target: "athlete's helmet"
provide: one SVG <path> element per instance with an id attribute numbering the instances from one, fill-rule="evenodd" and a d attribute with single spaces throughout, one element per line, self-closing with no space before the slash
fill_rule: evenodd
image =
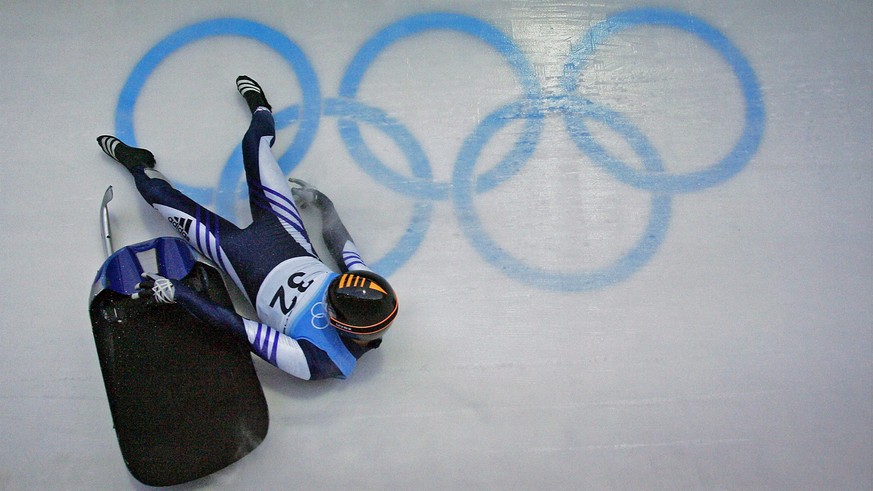
<path id="1" fill-rule="evenodd" d="M 327 290 L 326 303 L 330 324 L 343 335 L 362 341 L 371 341 L 381 337 L 396 317 L 398 310 L 398 303 L 395 293 L 387 281 L 377 274 L 370 271 L 361 270 L 346 273 L 339 276 L 330 283 Z"/>

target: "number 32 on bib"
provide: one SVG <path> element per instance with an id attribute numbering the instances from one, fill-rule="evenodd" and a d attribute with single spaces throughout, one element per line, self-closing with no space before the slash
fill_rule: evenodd
<path id="1" fill-rule="evenodd" d="M 284 285 L 279 286 L 272 298 L 270 305 L 271 308 L 276 308 L 277 302 L 283 315 L 286 315 L 292 311 L 297 304 L 299 295 L 306 292 L 311 285 L 313 284 L 314 280 L 304 281 L 300 279 L 307 275 L 303 272 L 296 272 L 287 279 L 287 287 Z M 290 302 L 286 299 L 290 296 Z"/>

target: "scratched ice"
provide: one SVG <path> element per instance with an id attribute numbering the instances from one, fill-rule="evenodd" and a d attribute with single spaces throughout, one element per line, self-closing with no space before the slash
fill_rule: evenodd
<path id="1" fill-rule="evenodd" d="M 8 5 L 0 19 L 4 151 L 0 279 L 6 352 L 0 362 L 0 489 L 135 487 L 118 450 L 85 308 L 88 288 L 102 257 L 97 210 L 105 186 L 114 185 L 113 220 L 118 245 L 174 233 L 172 228 L 140 200 L 128 176 L 100 153 L 93 137 L 111 131 L 156 153 L 160 169 L 197 199 L 241 223 L 248 220 L 238 145 L 249 120 L 232 81 L 243 72 L 258 78 L 269 94 L 280 128 L 275 149 L 287 174 L 312 182 L 332 197 L 366 258 L 390 278 L 401 296 L 402 311 L 383 348 L 366 356 L 349 381 L 302 383 L 256 359 L 272 420 L 267 439 L 249 457 L 189 487 L 456 489 L 868 489 L 873 487 L 873 221 L 873 59 L 870 2 L 791 6 L 742 1 L 727 9 L 717 3 L 686 0 L 662 10 L 647 3 L 485 2 L 368 3 L 220 2 L 192 6 L 175 2 Z"/>

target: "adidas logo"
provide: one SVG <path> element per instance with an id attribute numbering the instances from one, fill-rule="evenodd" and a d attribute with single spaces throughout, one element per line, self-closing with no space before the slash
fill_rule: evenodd
<path id="1" fill-rule="evenodd" d="M 188 231 L 194 219 L 189 219 L 178 217 L 168 217 L 168 220 L 185 239 L 188 239 Z"/>

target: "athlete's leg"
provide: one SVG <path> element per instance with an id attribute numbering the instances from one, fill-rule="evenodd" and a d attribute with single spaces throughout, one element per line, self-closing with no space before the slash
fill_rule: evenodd
<path id="1" fill-rule="evenodd" d="M 247 77 L 241 77 L 236 80 L 239 91 L 247 101 L 252 112 L 252 121 L 242 141 L 242 150 L 253 223 L 249 228 L 258 230 L 259 235 L 267 235 L 278 252 L 287 258 L 304 255 L 316 256 L 285 177 L 272 153 L 271 148 L 275 140 L 275 125 L 273 117 L 262 91 L 255 81 Z"/>
<path id="2" fill-rule="evenodd" d="M 111 157 L 126 167 L 132 173 L 137 188 L 143 198 L 172 224 L 183 238 L 187 240 L 196 250 L 219 266 L 244 291 L 254 299 L 252 291 L 256 294 L 257 288 L 246 274 L 246 253 L 250 244 L 241 239 L 242 231 L 233 224 L 200 205 L 173 187 L 163 175 L 154 169 L 154 158 L 148 150 L 127 146 L 115 137 L 105 135 L 98 138 L 101 148 Z"/>

